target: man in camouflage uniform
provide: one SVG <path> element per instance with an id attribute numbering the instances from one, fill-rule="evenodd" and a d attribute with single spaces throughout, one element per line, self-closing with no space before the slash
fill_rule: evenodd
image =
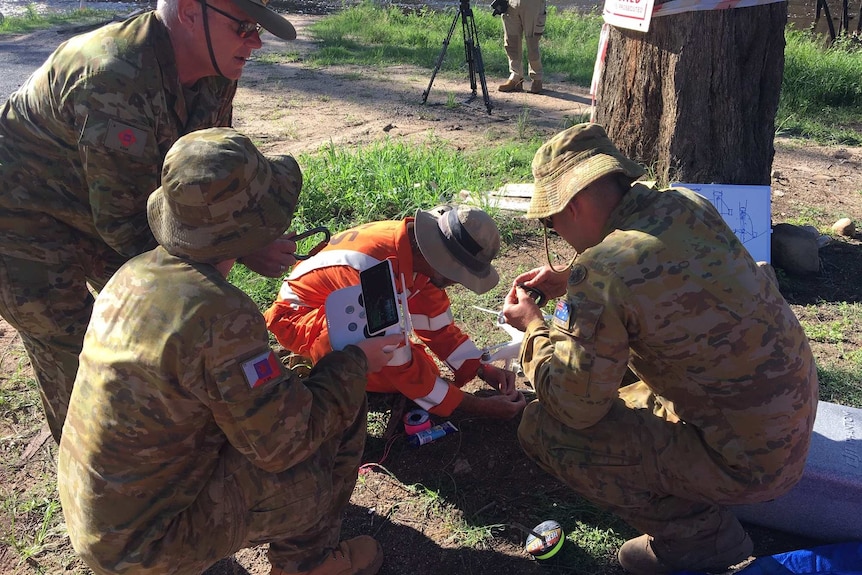
<path id="1" fill-rule="evenodd" d="M 502 310 L 509 323 L 525 332 L 520 362 L 538 397 L 526 407 L 518 433 L 523 449 L 543 467 L 593 502 L 611 510 L 645 534 L 625 543 L 619 551 L 620 564 L 629 572 L 646 575 L 682 570 L 718 572 L 749 557 L 751 540 L 726 505 L 766 501 L 787 492 L 802 475 L 816 410 L 818 385 L 813 357 L 803 330 L 765 268 L 757 265 L 712 205 L 701 196 L 680 187 L 660 191 L 634 182 L 645 170 L 620 154 L 597 124 L 579 124 L 555 136 L 539 149 L 533 161 L 535 189 L 527 215 L 556 230 L 579 254 L 563 274 L 551 267 L 529 271 L 514 280 L 559 298 L 549 327 L 525 290 L 513 286 Z M 626 386 L 622 382 L 629 367 L 641 380 Z"/>
<path id="2" fill-rule="evenodd" d="M 75 549 L 97 574 L 197 574 L 241 548 L 268 542 L 272 575 L 377 573 L 383 554 L 374 538 L 364 536 L 339 543 L 340 515 L 353 490 L 364 445 L 366 424 L 365 375 L 388 362 L 401 336 L 374 338 L 325 356 L 303 380 L 285 370 L 269 346 L 265 320 L 253 300 L 225 279 L 235 260 L 261 248 L 286 231 L 293 214 L 303 177 L 292 157 L 264 158 L 249 139 L 228 128 L 212 128 L 182 136 L 166 155 L 161 186 L 148 198 L 148 219 L 159 247 L 131 259 L 112 277 L 98 297 L 85 339 L 59 452 L 58 486 L 69 535 Z"/>
<path id="3" fill-rule="evenodd" d="M 267 0 L 160 0 L 157 10 L 72 38 L 60 46 L 17 92 L 11 95 L 0 113 L 0 315 L 19 331 L 33 366 L 51 433 L 59 441 L 93 298 L 87 285 L 98 291 L 126 259 L 156 246 L 144 212 L 148 194 L 159 185 L 159 173 L 167 150 L 182 135 L 202 128 L 231 125 L 232 102 L 243 67 L 251 52 L 261 46 L 257 21 L 279 37 L 295 38 L 295 30 L 287 20 L 263 6 Z M 294 242 L 279 239 L 256 256 L 243 261 L 256 271 L 274 277 L 293 262 Z"/>

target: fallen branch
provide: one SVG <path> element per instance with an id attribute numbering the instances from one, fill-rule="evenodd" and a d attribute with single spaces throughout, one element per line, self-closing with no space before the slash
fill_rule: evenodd
<path id="1" fill-rule="evenodd" d="M 42 446 L 51 435 L 50 429 L 47 425 L 43 425 L 38 434 L 31 439 L 21 456 L 20 461 L 21 464 L 25 464 Z"/>

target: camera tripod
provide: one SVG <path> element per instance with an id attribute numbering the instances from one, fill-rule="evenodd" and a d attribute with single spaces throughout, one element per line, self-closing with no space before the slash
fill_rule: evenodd
<path id="1" fill-rule="evenodd" d="M 446 37 L 443 42 L 443 47 L 438 57 L 427 88 L 423 93 L 422 102 L 425 104 L 435 78 L 440 69 L 455 28 L 460 16 L 464 42 L 465 55 L 472 94 L 467 102 L 471 101 L 477 97 L 477 83 L 476 76 L 478 75 L 482 90 L 485 107 L 490 115 L 492 106 L 489 96 L 479 40 L 472 9 L 468 0 L 460 0 L 460 7 L 453 20 Z"/>

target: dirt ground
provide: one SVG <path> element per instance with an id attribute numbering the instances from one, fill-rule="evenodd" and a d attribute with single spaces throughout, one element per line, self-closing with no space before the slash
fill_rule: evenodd
<path id="1" fill-rule="evenodd" d="M 497 92 L 495 87 L 506 78 L 486 77 L 491 113 L 487 112 L 480 80 L 477 75 L 476 98 L 468 104 L 464 103 L 472 94 L 469 78 L 448 78 L 437 74 L 424 105 L 422 99 L 430 80 L 430 71 L 404 66 L 394 66 L 381 70 L 362 69 L 354 66 L 329 67 L 324 70 L 303 66 L 301 56 L 315 47 L 306 32 L 307 25 L 317 17 L 299 16 L 291 19 L 298 30 L 298 40 L 287 43 L 267 35 L 262 52 L 299 53 L 300 62 L 276 65 L 249 63 L 242 77 L 242 92 L 236 103 L 236 127 L 252 134 L 266 151 L 298 153 L 317 149 L 324 144 L 354 145 L 388 137 L 411 142 L 423 142 L 432 132 L 435 137 L 455 142 L 464 148 L 512 136 L 520 130 L 527 134 L 552 133 L 562 128 L 567 120 L 589 112 L 590 97 L 585 89 L 548 80 L 543 95 Z M 463 49 L 453 44 L 447 52 L 447 59 L 463 58 Z"/>
<path id="2" fill-rule="evenodd" d="M 568 544 L 556 559 L 540 565 L 523 550 L 524 535 L 515 523 L 531 527 L 552 516 L 563 523 L 567 534 L 598 527 L 608 540 L 620 542 L 634 533 L 627 526 L 582 501 L 523 457 L 516 439 L 516 422 L 501 423 L 454 416 L 459 433 L 418 449 L 411 448 L 400 434 L 389 441 L 379 435 L 370 437 L 364 459 L 367 463 L 345 515 L 344 537 L 370 533 L 382 543 L 386 557 L 382 575 L 605 573 L 623 573 L 612 560 L 589 555 L 589 540 Z M 429 71 L 402 67 L 368 70 L 348 66 L 320 69 L 304 65 L 302 56 L 315 48 L 306 30 L 313 16 L 292 16 L 300 38 L 289 44 L 265 35 L 264 51 L 296 53 L 289 63 L 249 62 L 236 101 L 235 125 L 268 153 L 309 153 L 324 145 L 359 145 L 385 138 L 421 143 L 431 137 L 449 140 L 464 151 L 516 136 L 549 136 L 590 111 L 587 90 L 558 81 L 551 72 L 543 94 L 502 94 L 495 90 L 502 78 L 487 78 L 492 112 L 487 113 L 480 85 L 475 101 L 463 103 L 471 93 L 468 79 L 436 77 L 425 105 L 421 98 L 429 83 Z M 839 217 L 846 216 L 862 226 L 862 151 L 779 140 L 775 156 L 772 207 L 774 224 L 806 217 L 825 230 Z M 37 481 L 51 481 L 56 450 L 42 427 L 38 405 L 31 404 L 17 412 L 0 407 L 0 461 L 0 492 L 7 504 Z M 862 301 L 862 249 L 859 234 L 852 238 L 838 238 L 821 250 L 822 273 L 808 278 L 781 278 L 784 295 L 800 314 L 804 305 Z M 0 573 L 90 573 L 71 549 L 61 530 L 53 527 L 45 549 L 26 560 L 8 538 L 0 542 Z M 18 337 L 7 324 L 0 322 L 0 376 L 8 390 L 29 374 Z M 496 262 L 506 284 L 518 270 L 542 263 L 540 237 L 524 236 Z M 264 548 L 247 549 L 209 569 L 208 575 L 268 574 Z M 802 547 L 812 542 L 751 525 L 757 556 Z M 40 530 L 39 516 L 21 512 L 16 526 L 0 525 L 0 532 L 19 533 Z M 392 405 L 387 398 L 375 398 L 371 410 L 384 421 Z M 491 525 L 489 539 L 473 547 L 470 529 Z M 820 346 L 818 358 L 840 355 L 841 350 Z M 63 38 L 53 33 L 39 33 L 42 42 L 58 42 Z M 842 350 L 862 347 L 858 334 Z M 821 310 L 824 321 L 835 311 L 827 304 Z M 463 520 L 469 529 L 452 527 L 455 519 Z M 566 516 L 553 515 L 565 506 Z M 450 58 L 461 55 L 453 48 Z"/>

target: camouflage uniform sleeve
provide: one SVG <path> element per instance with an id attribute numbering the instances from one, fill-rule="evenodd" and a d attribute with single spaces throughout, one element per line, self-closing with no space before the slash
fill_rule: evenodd
<path id="1" fill-rule="evenodd" d="M 232 111 L 231 103 L 237 85 L 201 81 L 195 86 L 199 95 L 193 109 L 183 111 L 189 116 L 177 118 L 179 102 L 185 103 L 182 96 L 169 92 L 179 82 L 145 48 L 138 48 L 125 36 L 99 38 L 83 44 L 75 57 L 91 63 L 92 73 L 61 89 L 57 99 L 79 137 L 78 146 L 83 178 L 86 182 L 94 225 L 102 239 L 120 254 L 130 257 L 151 249 L 156 245 L 147 221 L 146 204 L 148 196 L 159 186 L 163 159 L 169 148 L 182 134 L 201 128 L 230 125 Z M 58 62 L 58 73 L 70 73 L 79 67 Z"/>
<path id="2" fill-rule="evenodd" d="M 330 353 L 318 363 L 307 378 L 300 379 L 285 369 L 270 348 L 263 318 L 256 308 L 237 311 L 220 317 L 212 328 L 212 342 L 205 354 L 205 389 L 198 391 L 201 400 L 208 404 L 217 423 L 233 446 L 257 466 L 271 472 L 280 472 L 302 461 L 319 449 L 320 445 L 340 433 L 354 422 L 365 397 L 367 363 L 363 352 L 355 346 L 349 346 L 342 351 Z"/>
<path id="3" fill-rule="evenodd" d="M 124 256 L 131 257 L 155 247 L 155 242 L 147 222 L 145 204 L 147 196 L 158 187 L 161 158 L 153 143 L 155 135 L 145 119 L 129 113 L 123 113 L 121 118 L 98 119 L 96 113 L 80 119 L 85 136 L 92 139 L 82 140 L 79 149 L 83 169 L 87 184 L 94 224 L 102 239 L 116 251 Z M 135 153 L 112 149 L 102 141 L 97 140 L 96 131 L 102 136 L 107 132 L 114 132 L 113 138 L 139 143 Z"/>
<path id="4" fill-rule="evenodd" d="M 618 396 L 619 387 L 625 373 L 629 356 L 629 345 L 626 324 L 628 320 L 623 297 L 608 294 L 609 278 L 592 273 L 590 281 L 582 283 L 586 274 L 585 267 L 576 265 L 570 278 L 567 296 L 557 302 L 550 328 L 538 320 L 528 325 L 521 351 L 521 365 L 544 408 L 557 420 L 574 429 L 588 428 L 602 419 Z"/>

